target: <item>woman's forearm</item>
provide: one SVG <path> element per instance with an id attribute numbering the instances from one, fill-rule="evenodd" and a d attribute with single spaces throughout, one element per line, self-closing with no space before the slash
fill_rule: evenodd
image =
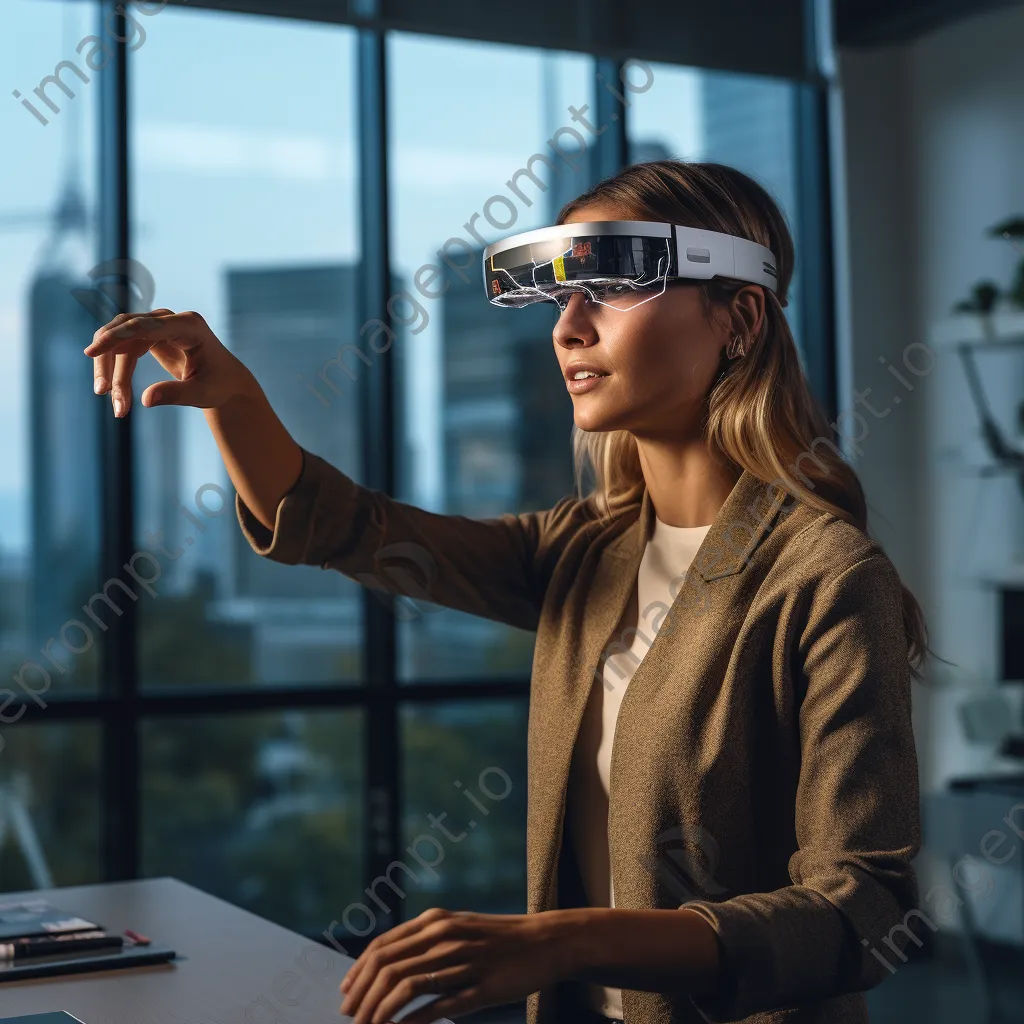
<path id="1" fill-rule="evenodd" d="M 298 480 L 302 467 L 302 454 L 300 448 L 280 421 L 253 375 L 245 370 L 245 386 L 221 406 L 203 410 L 233 484 L 244 503 L 264 526 L 273 530 L 276 518 L 276 511 L 282 497 Z"/>
<path id="2" fill-rule="evenodd" d="M 549 911 L 556 948 L 563 951 L 566 958 L 563 972 L 566 978 L 613 987 L 659 992 L 682 991 L 695 995 L 713 994 L 719 988 L 721 972 L 719 941 L 713 927 L 699 915 L 686 909 L 658 910 L 629 910 L 613 908 L 574 908 Z"/>

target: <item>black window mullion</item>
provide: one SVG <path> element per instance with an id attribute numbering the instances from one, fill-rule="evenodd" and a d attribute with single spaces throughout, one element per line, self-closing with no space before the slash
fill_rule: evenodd
<path id="1" fill-rule="evenodd" d="M 134 602 L 126 606 L 116 628 L 105 633 L 101 648 L 101 693 L 114 698 L 103 721 L 102 759 L 101 842 L 103 874 L 109 881 L 138 877 L 139 823 L 138 736 L 136 716 L 137 675 L 136 644 L 137 615 Z M 116 24 L 123 41 L 110 43 L 114 55 L 100 77 L 99 212 L 98 241 L 100 263 L 130 259 L 127 116 L 127 25 L 121 4 L 101 3 L 96 10 L 103 24 Z M 97 401 L 100 436 L 102 527 L 100 572 L 103 579 L 117 578 L 133 553 L 134 524 L 133 517 L 131 418 L 115 419 L 108 401 Z M 126 261 L 116 277 L 121 286 L 116 301 L 118 311 L 131 311 L 131 293 Z"/>
<path id="2" fill-rule="evenodd" d="M 194 686 L 151 688 L 139 693 L 133 700 L 135 719 L 231 714 L 251 714 L 263 711 L 357 709 L 364 711 L 374 705 L 395 704 L 398 693 L 377 688 L 325 686 L 316 682 L 291 686 L 231 687 L 221 688 Z M 454 702 L 483 702 L 528 696 L 530 683 L 526 676 L 454 682 L 410 681 L 400 688 L 401 702 L 406 705 Z M 45 715 L 31 699 L 8 701 L 5 707 L 10 716 L 30 722 L 38 715 L 48 721 L 86 720 L 101 722 L 114 715 L 121 700 L 114 693 L 96 696 L 54 696 L 46 706 Z"/>
<path id="3" fill-rule="evenodd" d="M 835 318 L 834 270 L 829 145 L 829 108 L 827 86 L 797 83 L 794 88 L 798 217 L 795 242 L 800 280 L 801 333 L 804 341 L 805 371 L 812 391 L 833 422 L 837 414 L 837 334 Z"/>
<path id="4" fill-rule="evenodd" d="M 603 178 L 613 175 L 628 164 L 627 110 L 608 88 L 624 93 L 620 75 L 623 64 L 618 60 L 601 57 L 595 58 L 594 121 L 598 126 L 607 126 L 591 147 L 591 176 L 595 183 Z"/>
<path id="5" fill-rule="evenodd" d="M 372 691 L 365 710 L 364 781 L 364 872 L 368 880 L 383 874 L 398 852 L 401 796 L 396 649 L 396 620 L 391 610 L 368 590 L 363 591 L 365 685 Z M 382 31 L 359 29 L 357 79 L 359 118 L 358 127 L 362 270 L 360 323 L 376 318 L 392 329 L 392 318 L 388 306 L 391 281 L 388 224 L 386 41 Z M 393 346 L 376 359 L 360 387 L 360 419 L 365 485 L 392 495 L 395 491 Z M 385 930 L 397 922 L 396 915 L 377 916 L 379 930 Z"/>
<path id="6" fill-rule="evenodd" d="M 830 99 L 835 71 L 834 41 L 830 6 L 822 0 L 804 0 L 804 41 L 806 79 L 794 83 L 795 162 L 797 215 L 794 242 L 797 254 L 800 285 L 801 330 L 806 374 L 813 392 L 832 422 L 838 414 L 837 341 L 831 152 L 831 110 Z"/>

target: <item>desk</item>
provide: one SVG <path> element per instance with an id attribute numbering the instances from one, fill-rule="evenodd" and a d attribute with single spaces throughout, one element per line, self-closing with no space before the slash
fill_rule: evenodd
<path id="1" fill-rule="evenodd" d="M 87 1024 L 343 1024 L 351 1018 L 341 1017 L 339 985 L 353 959 L 176 880 L 160 879 L 6 894 L 3 900 L 32 895 L 47 899 L 64 910 L 75 911 L 117 933 L 130 927 L 176 950 L 179 958 L 166 964 L 0 984 L 0 1017 L 66 1009 Z M 423 995 L 409 1005 L 416 1008 L 434 997 Z"/>

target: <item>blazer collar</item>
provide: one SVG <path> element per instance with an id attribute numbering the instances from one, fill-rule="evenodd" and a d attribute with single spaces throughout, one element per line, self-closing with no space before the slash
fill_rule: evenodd
<path id="1" fill-rule="evenodd" d="M 781 508 L 784 515 L 791 510 L 793 502 L 783 508 L 789 493 L 774 485 L 768 484 L 744 469 L 716 516 L 695 557 L 692 568 L 707 582 L 729 576 L 743 569 L 749 562 L 753 552 L 772 527 Z M 625 536 L 620 553 L 638 565 L 654 529 L 655 513 L 649 490 L 644 487 L 638 520 Z"/>

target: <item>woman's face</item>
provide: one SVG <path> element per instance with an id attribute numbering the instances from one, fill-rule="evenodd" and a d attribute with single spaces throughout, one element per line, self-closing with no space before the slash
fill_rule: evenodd
<path id="1" fill-rule="evenodd" d="M 574 406 L 574 421 L 579 428 L 589 431 L 627 430 L 638 436 L 676 434 L 692 430 L 699 421 L 702 405 L 718 371 L 721 354 L 730 337 L 727 327 L 708 324 L 702 309 L 698 284 L 670 284 L 663 293 L 630 309 L 615 309 L 573 293 L 553 330 L 554 348 Z M 632 219 L 614 206 L 599 204 L 582 208 L 568 218 L 568 222 Z M 578 363 L 603 375 L 575 394 L 570 381 Z"/>

